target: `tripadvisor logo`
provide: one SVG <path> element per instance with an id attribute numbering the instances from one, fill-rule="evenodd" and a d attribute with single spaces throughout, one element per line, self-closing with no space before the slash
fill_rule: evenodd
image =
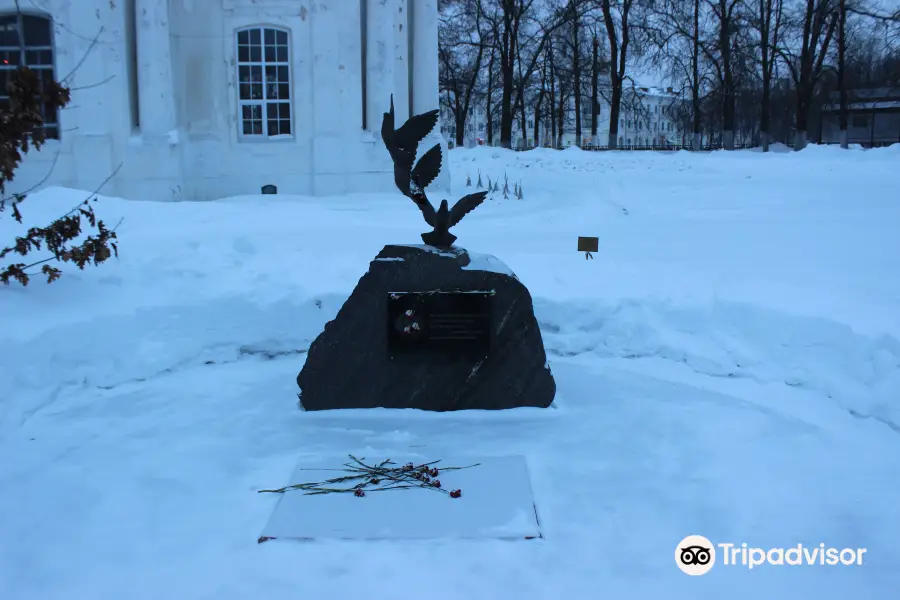
<path id="1" fill-rule="evenodd" d="M 704 575 L 714 566 L 716 559 L 716 548 L 705 536 L 691 535 L 683 539 L 675 549 L 675 560 L 677 565 L 684 573 L 694 576 Z"/>
<path id="2" fill-rule="evenodd" d="M 750 569 L 767 564 L 774 566 L 811 566 L 862 565 L 866 548 L 839 548 L 827 547 L 823 544 L 809 547 L 800 544 L 787 548 L 771 548 L 767 550 L 762 548 L 750 547 L 746 544 L 723 543 L 715 544 L 703 536 L 693 535 L 685 537 L 675 548 L 675 563 L 684 573 L 694 576 L 703 575 L 710 571 L 717 561 L 719 555 L 722 566 L 743 566 Z"/>

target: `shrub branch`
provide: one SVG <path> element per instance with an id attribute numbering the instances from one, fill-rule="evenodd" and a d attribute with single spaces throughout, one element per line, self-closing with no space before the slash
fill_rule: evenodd
<path id="1" fill-rule="evenodd" d="M 48 283 L 59 279 L 62 273 L 59 268 L 46 264 L 52 261 L 72 263 L 82 270 L 89 264 L 98 265 L 118 254 L 116 227 L 110 229 L 95 214 L 91 201 L 96 201 L 96 191 L 71 210 L 44 227 L 33 227 L 0 250 L 0 260 L 13 253 L 23 257 L 34 251 L 48 250 L 51 257 L 29 263 L 19 262 L 0 267 L 0 283 L 7 285 L 13 280 L 26 287 L 32 274 L 26 273 L 28 269 L 42 264 L 40 272 L 47 278 Z M 12 74 L 7 87 L 9 106 L 0 111 L 0 214 L 10 205 L 13 218 L 20 224 L 24 220 L 19 206 L 26 198 L 26 194 L 13 194 L 10 199 L 5 196 L 6 184 L 12 181 L 24 155 L 32 148 L 39 150 L 45 141 L 43 126 L 42 110 L 60 110 L 70 102 L 70 89 L 58 82 L 42 83 L 36 72 L 26 67 L 20 67 Z M 81 236 L 86 225 L 93 233 L 78 243 L 72 243 Z M 100 186 L 104 185 L 119 171 L 120 165 Z"/>

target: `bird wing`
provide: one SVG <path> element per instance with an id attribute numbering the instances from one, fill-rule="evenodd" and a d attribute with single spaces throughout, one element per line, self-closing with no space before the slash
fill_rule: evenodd
<path id="1" fill-rule="evenodd" d="M 448 227 L 451 227 L 459 223 L 463 217 L 483 202 L 487 195 L 487 191 L 483 191 L 467 195 L 460 199 L 449 211 L 449 220 Z"/>
<path id="2" fill-rule="evenodd" d="M 412 170 L 410 177 L 412 183 L 416 185 L 419 189 L 423 190 L 433 182 L 439 173 L 441 168 L 442 156 L 440 144 L 436 144 L 431 148 L 421 157 Z"/>
<path id="3" fill-rule="evenodd" d="M 383 117 L 382 122 L 381 130 L 383 139 L 389 137 L 394 130 L 393 116 L 388 113 L 384 113 Z"/>
<path id="4" fill-rule="evenodd" d="M 434 128 L 437 123 L 439 111 L 436 109 L 419 115 L 415 115 L 411 117 L 397 130 L 396 135 L 397 146 L 403 149 L 414 153 L 418 145 Z"/>
<path id="5" fill-rule="evenodd" d="M 436 227 L 436 212 L 434 208 L 425 196 L 424 194 L 420 194 L 411 197 L 422 212 L 425 222 L 432 227 Z"/>

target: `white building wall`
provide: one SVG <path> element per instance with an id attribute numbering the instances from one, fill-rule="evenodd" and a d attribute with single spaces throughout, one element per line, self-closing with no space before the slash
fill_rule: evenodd
<path id="1" fill-rule="evenodd" d="M 367 129 L 363 130 L 363 39 L 360 0 L 45 0 L 31 0 L 22 6 L 51 15 L 55 22 L 55 55 L 57 79 L 74 70 L 72 104 L 60 114 L 61 141 L 50 140 L 42 150 L 27 157 L 8 193 L 27 189 L 43 179 L 55 164 L 46 183 L 93 190 L 116 171 L 102 193 L 154 200 L 208 199 L 259 192 L 261 185 L 276 184 L 280 192 L 319 195 L 393 190 L 390 159 L 380 139 L 381 116 L 393 91 L 401 115 L 408 114 L 410 91 L 431 86 L 437 79 L 437 8 L 435 0 L 367 0 Z M 249 140 L 238 135 L 239 122 L 235 29 L 251 25 L 274 26 L 290 31 L 292 136 L 282 139 Z M 409 2 L 420 12 L 417 48 L 434 47 L 435 57 L 414 58 L 414 70 L 434 69 L 433 77 L 426 73 L 422 81 L 409 81 L 409 19 L 403 15 Z M 137 91 L 129 82 L 131 36 L 137 47 Z M 16 0 L 0 0 L 0 11 L 16 11 Z M 128 20 L 128 2 L 135 2 L 135 23 Z M 136 90 L 139 122 L 131 115 Z M 98 43 L 88 52 L 92 38 L 102 29 Z M 427 103 L 427 94 L 422 94 L 419 103 Z M 372 54 L 373 47 L 386 54 Z"/>
<path id="2" fill-rule="evenodd" d="M 411 0 L 409 6 L 413 28 L 412 37 L 412 65 L 415 76 L 412 82 L 412 108 L 415 115 L 440 108 L 439 71 L 438 24 L 439 19 L 438 0 Z M 432 185 L 436 189 L 446 192 L 450 192 L 450 176 L 448 146 L 438 124 L 420 146 L 419 156 L 437 143 L 441 146 L 443 159 L 441 171 Z"/>
<path id="3" fill-rule="evenodd" d="M 77 178 L 98 185 L 108 176 L 114 167 L 112 147 L 120 151 L 124 140 L 111 137 L 107 124 L 107 114 L 120 115 L 118 103 L 121 99 L 115 91 L 103 95 L 99 87 L 85 87 L 77 102 L 73 102 L 59 114 L 60 140 L 47 140 L 40 152 L 29 151 L 16 173 L 14 181 L 7 185 L 7 195 L 28 190 L 46 178 L 47 183 L 68 182 Z M 102 43 L 112 39 L 115 23 L 105 11 L 97 14 L 75 10 L 72 4 L 49 0 L 34 0 L 28 3 L 20 3 L 25 14 L 53 14 L 68 26 L 64 29 L 56 26 L 53 33 L 55 75 L 59 79 L 75 71 L 68 82 L 73 88 L 95 85 L 103 81 L 105 77 L 118 75 L 115 48 Z M 101 34 L 97 44 L 76 72 L 75 67 L 90 46 L 90 41 L 99 31 L 102 26 L 108 31 Z M 0 0 L 0 12 L 6 14 L 16 12 L 16 0 Z M 73 150 L 77 147 L 79 151 L 77 158 Z M 97 117 L 101 119 L 99 123 L 94 121 Z"/>

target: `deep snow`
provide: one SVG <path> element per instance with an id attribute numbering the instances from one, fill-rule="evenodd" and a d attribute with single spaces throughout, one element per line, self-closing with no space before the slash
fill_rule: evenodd
<path id="1" fill-rule="evenodd" d="M 576 150 L 518 153 L 482 148 L 450 152 L 455 196 L 468 193 L 478 174 L 523 182 L 525 200 L 504 200 L 500 192 L 453 229 L 463 247 L 499 257 L 530 289 L 559 391 L 555 409 L 437 414 L 375 410 L 309 414 L 297 410 L 295 381 L 306 347 L 336 312 L 379 249 L 389 243 L 418 244 L 425 226 L 418 211 L 398 194 L 334 198 L 240 197 L 209 203 L 164 204 L 101 198 L 96 211 L 110 224 L 123 217 L 119 261 L 66 275 L 53 285 L 0 288 L 0 516 L 0 599 L 320 597 L 325 598 L 699 598 L 716 597 L 893 598 L 900 581 L 900 220 L 900 146 L 871 151 L 813 147 L 799 153 L 587 153 Z M 254 490 L 285 485 L 299 458 L 351 453 L 387 458 L 410 450 L 441 456 L 526 454 L 545 539 L 519 542 L 328 542 L 256 545 L 256 538 L 277 500 Z M 720 567 L 702 578 L 684 576 L 673 563 L 674 546 L 688 534 L 764 547 L 826 544 L 869 549 L 863 567 Z M 32 195 L 21 208 L 30 222 L 41 223 L 78 203 L 84 192 L 52 189 Z M 600 250 L 591 261 L 575 250 L 577 235 L 599 235 Z M 23 230 L 5 215 L 0 221 L 0 240 Z"/>

